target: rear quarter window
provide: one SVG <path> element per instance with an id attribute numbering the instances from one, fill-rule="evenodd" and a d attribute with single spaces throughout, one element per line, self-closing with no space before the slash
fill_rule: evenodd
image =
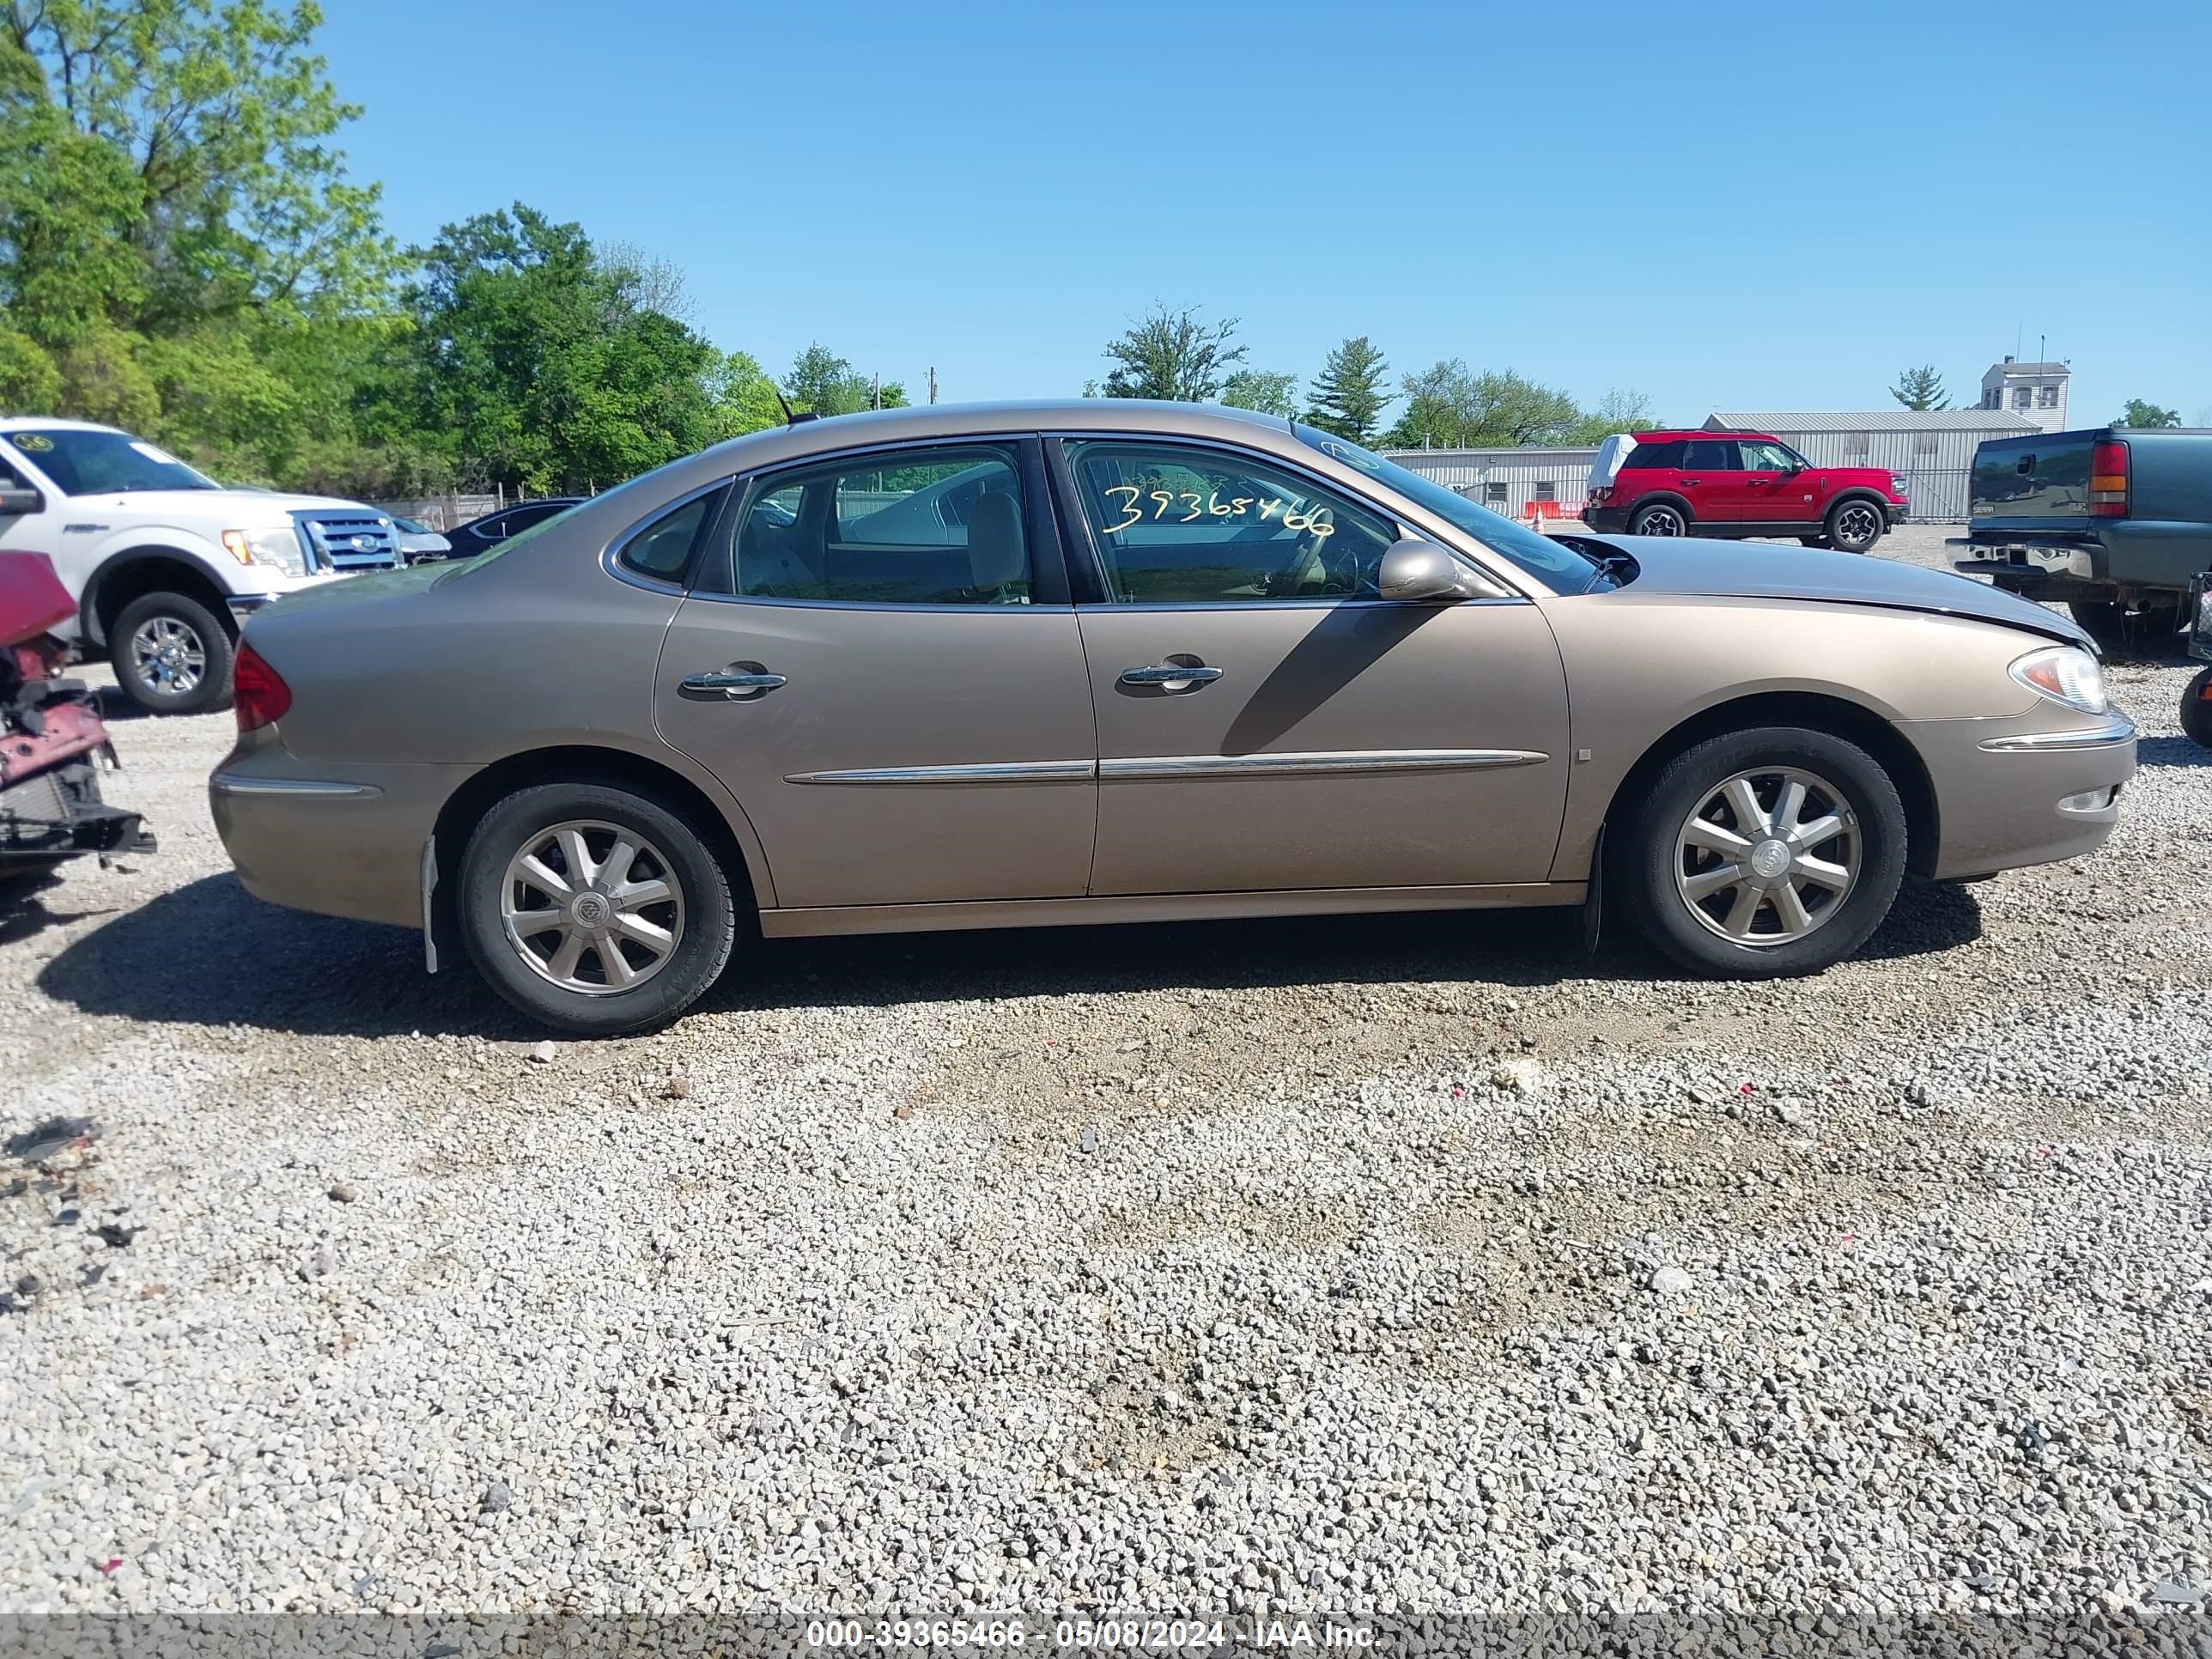
<path id="1" fill-rule="evenodd" d="M 1649 444 L 1639 442 L 1631 450 L 1622 465 L 1621 471 L 1663 470 L 1677 470 L 1680 468 L 1687 441 L 1677 440 Z"/>

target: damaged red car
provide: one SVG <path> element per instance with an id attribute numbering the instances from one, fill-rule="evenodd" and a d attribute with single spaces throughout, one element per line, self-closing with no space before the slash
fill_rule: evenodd
<path id="1" fill-rule="evenodd" d="M 103 804 L 97 775 L 101 767 L 114 768 L 115 757 L 96 703 L 83 682 L 58 678 L 66 660 L 66 647 L 49 631 L 73 614 L 76 605 L 43 553 L 0 552 L 0 889 L 45 875 L 68 858 L 152 851 L 155 842 L 137 814 Z"/>

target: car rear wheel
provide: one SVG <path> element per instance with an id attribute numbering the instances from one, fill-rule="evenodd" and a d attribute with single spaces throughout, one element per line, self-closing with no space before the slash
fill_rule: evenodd
<path id="1" fill-rule="evenodd" d="M 2185 733 L 2197 744 L 2212 749 L 2212 668 L 2207 668 L 2197 674 L 2185 690 L 2180 705 L 2180 722 Z"/>
<path id="2" fill-rule="evenodd" d="M 121 688 L 139 707 L 160 714 L 196 714 L 221 706 L 229 696 L 234 647 L 229 630 L 204 605 L 181 593 L 157 592 L 144 595 L 125 605 L 109 627 L 111 661 Z"/>
<path id="3" fill-rule="evenodd" d="M 655 799 L 606 784 L 538 785 L 511 793 L 483 817 L 463 855 L 459 904 L 465 944 L 480 972 L 507 1001 L 536 1020 L 578 1035 L 611 1035 L 662 1024 L 683 1012 L 716 981 L 728 960 L 735 936 L 736 910 L 727 875 L 705 842 L 682 817 Z"/>
<path id="4" fill-rule="evenodd" d="M 1639 507 L 1633 515 L 1631 523 L 1631 533 L 1646 536 L 1676 537 L 1689 534 L 1689 518 L 1686 510 L 1671 502 L 1652 502 Z"/>
<path id="5" fill-rule="evenodd" d="M 1836 550 L 1865 554 L 1878 542 L 1884 532 L 1885 521 L 1881 509 L 1863 497 L 1853 497 L 1838 503 L 1830 510 L 1826 521 L 1826 542 Z"/>
<path id="6" fill-rule="evenodd" d="M 1893 781 L 1870 755 L 1844 738 L 1808 728 L 1771 727 L 1744 731 L 1702 742 L 1667 763 L 1638 809 L 1623 846 L 1622 888 L 1649 937 L 1677 962 L 1698 973 L 1747 980 L 1818 973 L 1856 950 L 1887 915 L 1903 877 L 1908 830 Z"/>

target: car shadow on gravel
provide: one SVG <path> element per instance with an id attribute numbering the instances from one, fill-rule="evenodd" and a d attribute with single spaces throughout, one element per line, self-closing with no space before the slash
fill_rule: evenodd
<path id="1" fill-rule="evenodd" d="M 2212 768 L 2212 749 L 2199 744 L 2186 737 L 2165 736 L 2138 738 L 2137 762 L 2139 768 L 2171 768 L 2191 769 Z"/>
<path id="2" fill-rule="evenodd" d="M 478 1034 L 499 1039 L 543 1036 L 543 1032 L 508 1009 L 465 968 L 425 975 L 419 935 L 410 931 L 290 911 L 252 898 L 233 874 L 206 877 L 159 896 L 67 945 L 36 976 L 41 992 L 89 1013 L 206 1025 L 235 1024 L 313 1036 L 379 1036 L 415 1031 Z"/>
<path id="3" fill-rule="evenodd" d="M 699 1008 L 727 1012 L 829 1004 L 878 1006 L 1005 997 L 1194 989 L 1249 989 L 1322 983 L 1464 982 L 1532 989 L 1568 980 L 1680 981 L 1679 969 L 1620 927 L 1609 927 L 1595 958 L 1584 954 L 1579 910 L 1549 908 L 908 934 L 750 942 Z M 414 933 L 294 912 L 254 900 L 232 875 L 207 877 L 154 899 L 67 946 L 37 976 L 42 992 L 89 1013 L 213 1026 L 234 1024 L 312 1036 L 370 1036 L 420 1031 L 525 1041 L 544 1032 L 507 1008 L 464 965 L 428 976 Z M 1909 881 L 1890 917 L 1860 954 L 1869 959 L 1926 955 L 1968 943 L 1980 933 L 1980 908 L 1966 889 Z"/>

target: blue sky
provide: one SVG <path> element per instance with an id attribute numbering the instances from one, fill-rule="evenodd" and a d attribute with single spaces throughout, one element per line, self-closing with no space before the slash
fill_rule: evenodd
<path id="1" fill-rule="evenodd" d="M 2130 396 L 2212 412 L 2212 3 L 1853 4 L 1344 6 L 1160 3 L 608 5 L 569 0 L 330 0 L 321 43 L 341 93 L 367 109 L 344 138 L 356 175 L 383 180 L 393 232 L 426 240 L 442 222 L 519 199 L 681 265 L 703 331 L 780 372 L 812 339 L 920 392 L 932 363 L 946 399 L 1069 394 L 1103 371 L 1100 345 L 1155 301 L 1240 319 L 1252 366 L 1312 374 L 1335 340 L 1367 332 L 1401 372 L 1446 357 L 1522 372 L 1591 401 L 1612 386 L 1644 390 L 1665 417 L 1694 420 L 1714 410 L 1881 408 L 1899 368 L 1933 361 L 1958 404 L 1975 401 L 1980 371 L 2019 343 L 2072 362 L 2076 420 L 2106 419 Z"/>

